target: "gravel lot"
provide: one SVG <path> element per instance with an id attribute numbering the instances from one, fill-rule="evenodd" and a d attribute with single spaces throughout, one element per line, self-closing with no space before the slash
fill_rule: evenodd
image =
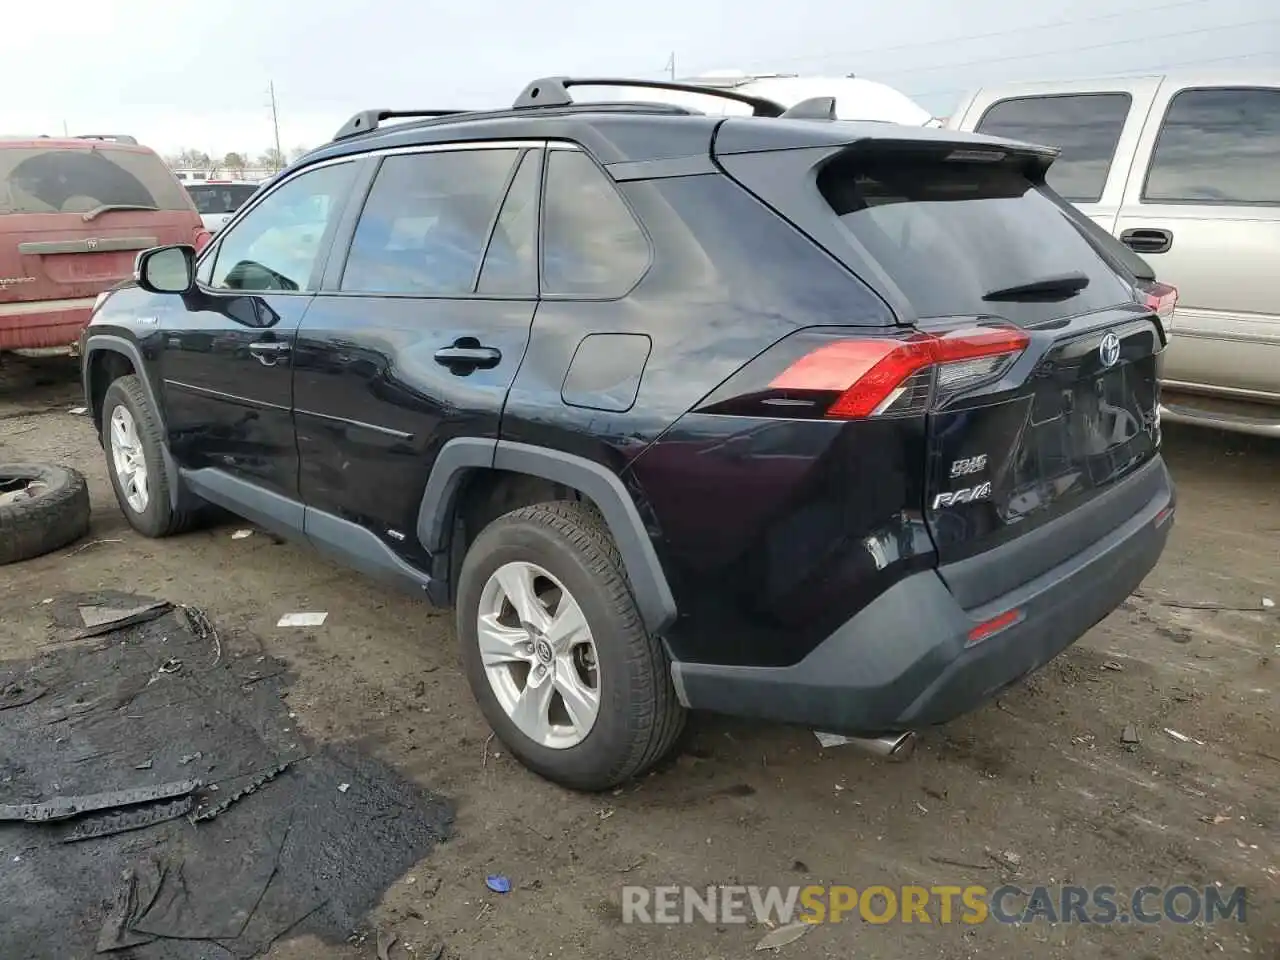
<path id="1" fill-rule="evenodd" d="M 68 364 L 12 367 L 0 380 L 0 461 L 49 460 L 78 468 L 89 477 L 94 514 L 89 546 L 0 569 L 0 660 L 32 656 L 51 636 L 45 597 L 110 588 L 202 605 L 217 622 L 229 653 L 268 653 L 289 663 L 293 676 L 289 702 L 305 729 L 320 742 L 357 744 L 458 805 L 455 836 L 393 886 L 370 921 L 399 935 L 392 957 L 429 956 L 427 945 L 443 939 L 456 957 L 746 958 L 767 930 L 749 925 L 636 926 L 621 922 L 622 884 L 957 884 L 1111 884 L 1124 892 L 1146 884 L 1248 887 L 1247 923 L 1125 925 L 869 924 L 856 920 L 816 927 L 779 956 L 859 958 L 1104 958 L 1280 957 L 1280 608 L 1262 609 L 1264 596 L 1280 602 L 1280 444 L 1170 428 L 1165 453 L 1180 489 L 1179 516 L 1165 560 L 1122 608 L 1039 674 L 970 717 L 926 734 L 914 758 L 890 764 L 844 748 L 823 750 L 808 731 L 697 716 L 680 758 L 626 791 L 598 797 L 571 795 L 528 774 L 489 739 L 457 663 L 452 617 L 262 534 L 233 540 L 234 521 L 167 541 L 150 541 L 132 534 L 111 495 L 103 456 L 87 418 L 67 411 L 82 400 Z M 373 938 L 359 944 L 279 943 L 270 956 L 299 958 L 374 957 Z M 321 628 L 277 628 L 282 612 L 328 610 Z M 483 878 L 497 872 L 512 878 L 510 895 L 490 895 Z M 1136 746 L 1120 743 L 1129 724 L 1141 739 Z"/>

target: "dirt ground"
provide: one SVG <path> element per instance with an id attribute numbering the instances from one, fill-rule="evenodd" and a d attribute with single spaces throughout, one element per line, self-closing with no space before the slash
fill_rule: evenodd
<path id="1" fill-rule="evenodd" d="M 307 550 L 260 534 L 233 540 L 234 521 L 167 541 L 150 541 L 133 534 L 114 501 L 89 419 L 68 411 L 82 400 L 70 366 L 46 364 L 0 378 L 0 461 L 41 460 L 71 465 L 89 476 L 94 515 L 90 536 L 79 546 L 0 570 L 0 660 L 30 656 L 49 641 L 46 598 L 71 591 L 124 590 L 200 605 L 214 618 L 232 650 L 259 650 L 288 662 L 293 674 L 289 704 L 318 742 L 357 744 L 457 805 L 456 835 L 392 886 L 371 921 L 399 935 L 392 957 L 430 956 L 443 940 L 448 958 L 725 958 L 750 956 L 766 929 L 751 925 L 630 926 L 621 921 L 622 885 L 797 884 L 903 885 L 1110 884 L 1125 893 L 1144 884 L 1247 887 L 1247 923 L 1068 925 L 869 924 L 856 919 L 816 927 L 777 955 L 885 960 L 913 958 L 1187 958 L 1224 955 L 1280 958 L 1280 607 L 1263 608 L 1262 597 L 1280 602 L 1280 444 L 1169 427 L 1165 451 L 1180 491 L 1179 518 L 1163 561 L 1128 603 L 1042 672 L 966 719 L 926 734 L 914 758 L 891 764 L 845 748 L 821 749 L 809 731 L 698 716 L 679 759 L 625 791 L 597 797 L 570 794 L 527 773 L 492 743 L 458 666 L 451 615 L 360 578 Z M 359 944 L 279 943 L 271 957 L 320 959 L 376 956 L 373 938 Z M 320 628 L 277 628 L 282 612 L 328 610 Z M 483 880 L 496 872 L 512 878 L 512 893 L 491 895 Z M 1136 746 L 1120 743 L 1129 724 L 1141 739 Z"/>

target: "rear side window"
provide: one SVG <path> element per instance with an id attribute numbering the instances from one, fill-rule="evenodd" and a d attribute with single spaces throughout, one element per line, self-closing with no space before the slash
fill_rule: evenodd
<path id="1" fill-rule="evenodd" d="M 1185 90 L 1173 96 L 1156 142 L 1142 199 L 1153 202 L 1261 204 L 1280 204 L 1280 89 L 1217 88 Z"/>
<path id="2" fill-rule="evenodd" d="M 650 253 L 647 238 L 612 183 L 588 156 L 577 150 L 553 150 L 548 153 L 544 197 L 542 260 L 542 294 L 589 298 L 623 297 L 636 283 L 648 267 Z"/>
<path id="3" fill-rule="evenodd" d="M 388 156 L 381 166 L 357 226 L 340 287 L 349 292 L 430 296 L 470 294 L 474 289 L 486 243 L 519 151 L 514 149 L 488 150 L 477 149 Z"/>
<path id="4" fill-rule="evenodd" d="M 1132 293 L 1052 198 L 1011 163 L 961 162 L 885 155 L 881 157 L 837 160 L 820 173 L 818 186 L 849 232 L 890 277 L 921 317 L 999 315 L 1020 324 L 1032 324 L 1100 309 L 1131 299 Z M 1011 294 L 1016 287 L 1073 277 L 1078 289 Z"/>
<path id="5" fill-rule="evenodd" d="M 37 149 L 0 146 L 0 214 L 65 213 L 84 214 L 105 206 L 118 205 L 165 210 L 191 210 L 191 203 L 182 187 L 154 153 L 105 146 L 89 148 Z"/>
<path id="6" fill-rule="evenodd" d="M 189 184 L 186 188 L 193 200 L 199 213 L 203 215 L 229 214 L 234 212 L 253 195 L 258 187 L 248 184 Z"/>
<path id="7" fill-rule="evenodd" d="M 526 153 L 508 191 L 487 248 L 478 286 L 479 294 L 536 296 L 538 290 L 537 265 L 538 189 L 543 153 L 539 150 L 532 150 Z"/>
<path id="8" fill-rule="evenodd" d="M 1131 104 L 1130 95 L 1123 93 L 1092 94 L 1026 97 L 1000 101 L 989 108 L 977 126 L 978 132 L 1058 148 L 1062 152 L 1048 172 L 1047 183 L 1064 198 L 1077 202 L 1095 202 L 1100 199 Z"/>

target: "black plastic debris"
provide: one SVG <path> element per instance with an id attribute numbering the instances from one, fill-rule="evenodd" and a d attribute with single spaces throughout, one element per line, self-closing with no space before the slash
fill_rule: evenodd
<path id="1" fill-rule="evenodd" d="M 65 644 L 35 661 L 0 664 L 0 681 L 43 693 L 5 711 L 0 726 L 0 817 L 0 903 L 4 904 L 3 956 L 22 957 L 105 955 L 147 960 L 243 960 L 262 955 L 280 938 L 308 934 L 339 944 L 378 902 L 387 888 L 449 833 L 451 806 L 384 764 L 353 749 L 315 745 L 301 736 L 281 696 L 288 678 L 285 665 L 269 658 L 234 656 L 234 644 L 225 648 L 207 618 L 172 607 L 153 617 L 155 602 L 120 596 L 60 598 L 48 607 L 70 640 L 79 635 L 85 604 L 149 610 L 148 619 L 113 629 L 97 646 Z M 345 795 L 333 790 L 335 782 L 352 785 Z"/>

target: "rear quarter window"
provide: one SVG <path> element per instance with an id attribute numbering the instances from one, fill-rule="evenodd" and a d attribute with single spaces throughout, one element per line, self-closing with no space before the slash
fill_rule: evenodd
<path id="1" fill-rule="evenodd" d="M 128 205 L 166 210 L 192 210 L 192 203 L 181 186 L 157 155 L 149 152 L 105 146 L 67 148 L 0 147 L 0 214 L 67 213 L 85 213 L 105 205 Z"/>
<path id="2" fill-rule="evenodd" d="M 1147 202 L 1280 205 L 1280 90 L 1251 88 L 1216 88 L 1180 90 L 1171 100 L 1156 141 L 1142 199 Z"/>
<path id="3" fill-rule="evenodd" d="M 1094 311 L 1132 299 L 1132 290 L 1104 260 L 1050 194 L 1030 180 L 1015 163 L 964 162 L 887 156 L 839 159 L 820 172 L 819 188 L 852 237 L 891 278 L 920 317 L 999 316 L 1024 326 Z M 1089 283 L 1075 294 L 991 300 L 992 292 L 1068 274 L 1083 274 Z"/>
<path id="4" fill-rule="evenodd" d="M 1050 169 L 1046 180 L 1063 198 L 1076 202 L 1096 202 L 1101 198 L 1132 101 L 1128 93 L 1106 93 L 1024 97 L 999 101 L 988 109 L 977 125 L 977 132 L 1026 142 L 1056 147 L 1062 152 Z"/>

